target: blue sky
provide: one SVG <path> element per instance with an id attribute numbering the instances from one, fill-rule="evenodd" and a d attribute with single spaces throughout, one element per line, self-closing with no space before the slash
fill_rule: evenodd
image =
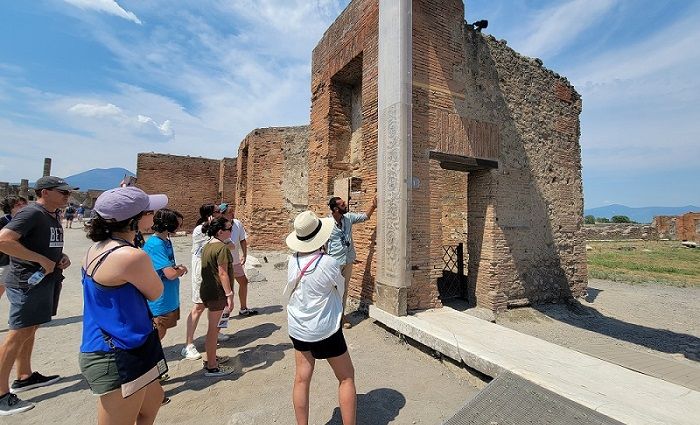
<path id="1" fill-rule="evenodd" d="M 0 182 L 39 177 L 45 155 L 53 158 L 53 174 L 66 176 L 93 168 L 124 167 L 134 171 L 137 152 L 156 152 L 217 158 L 236 155 L 238 142 L 255 127 L 308 124 L 310 103 L 310 53 L 324 31 L 347 4 L 348 0 L 201 0 L 194 2 L 155 0 L 35 0 L 30 2 L 6 1 L 0 7 Z M 698 174 L 700 155 L 700 25 L 700 1 L 672 0 L 540 0 L 478 0 L 466 2 L 466 20 L 489 19 L 487 31 L 525 55 L 541 58 L 547 67 L 569 78 L 583 98 L 582 137 L 584 189 L 587 208 L 616 203 L 636 206 L 700 204 Z"/>

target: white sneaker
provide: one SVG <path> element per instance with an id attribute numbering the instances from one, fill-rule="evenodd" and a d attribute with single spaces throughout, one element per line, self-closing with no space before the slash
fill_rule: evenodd
<path id="1" fill-rule="evenodd" d="M 222 333 L 218 333 L 217 337 L 217 341 L 220 342 L 224 342 L 229 340 L 230 338 L 230 336 Z"/>
<path id="2" fill-rule="evenodd" d="M 190 344 L 183 348 L 181 352 L 182 356 L 189 360 L 197 360 L 201 358 L 202 357 L 201 355 L 193 344 Z"/>

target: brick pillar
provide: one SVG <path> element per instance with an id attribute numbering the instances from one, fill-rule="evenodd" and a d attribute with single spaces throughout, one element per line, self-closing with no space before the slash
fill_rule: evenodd
<path id="1" fill-rule="evenodd" d="M 468 268 L 468 298 L 471 304 L 497 312 L 504 311 L 507 306 L 507 301 L 501 287 L 498 272 L 498 260 L 496 252 L 496 246 L 501 233 L 497 223 L 495 212 L 495 196 L 497 188 L 497 171 L 476 171 L 469 174 L 467 199 L 468 205 L 468 251 L 469 255 Z"/>
<path id="2" fill-rule="evenodd" d="M 397 316 L 406 315 L 407 305 L 407 288 L 411 285 L 409 266 L 411 240 L 408 234 L 411 170 L 412 52 L 412 13 L 410 0 L 380 0 L 379 7 L 378 107 L 378 170 L 377 174 L 378 194 L 378 220 L 377 229 L 378 255 L 375 306 Z"/>

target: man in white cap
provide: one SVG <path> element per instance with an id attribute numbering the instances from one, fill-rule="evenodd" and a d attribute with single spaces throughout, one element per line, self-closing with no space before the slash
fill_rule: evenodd
<path id="1" fill-rule="evenodd" d="M 58 300 L 63 278 L 62 270 L 70 266 L 70 259 L 63 252 L 63 230 L 57 211 L 66 205 L 72 191 L 79 190 L 60 178 L 46 175 L 37 181 L 34 187 L 38 200 L 22 210 L 0 231 L 0 250 L 10 256 L 10 271 L 6 280 L 6 293 L 10 303 L 9 316 L 9 330 L 0 349 L 0 415 L 9 415 L 32 409 L 33 404 L 20 400 L 15 394 L 24 391 L 52 384 L 60 379 L 59 375 L 45 376 L 31 369 L 31 359 L 36 331 L 40 325 L 51 321 L 51 317 L 56 314 Z M 17 378 L 9 387 L 9 376 L 15 363 Z"/>

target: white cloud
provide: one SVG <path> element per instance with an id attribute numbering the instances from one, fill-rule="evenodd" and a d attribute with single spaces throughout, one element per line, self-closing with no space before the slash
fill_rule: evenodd
<path id="1" fill-rule="evenodd" d="M 115 116 L 119 117 L 123 115 L 122 109 L 110 103 L 106 105 L 78 103 L 69 108 L 69 112 L 86 117 L 102 117 Z"/>
<path id="2" fill-rule="evenodd" d="M 63 0 L 68 3 L 84 10 L 93 10 L 117 16 L 140 25 L 143 23 L 141 21 L 133 12 L 124 10 L 115 0 Z"/>
<path id="3" fill-rule="evenodd" d="M 524 30 L 520 36 L 513 40 L 513 44 L 520 53 L 534 57 L 543 57 L 557 54 L 570 44 L 585 31 L 594 26 L 615 4 L 615 0 L 573 0 L 563 4 L 559 4 L 541 11 L 529 20 L 529 25 L 524 26 Z M 523 42 L 517 40 L 522 37 Z"/>
<path id="4" fill-rule="evenodd" d="M 172 137 L 174 134 L 170 120 L 165 120 L 162 124 L 158 124 L 153 118 L 140 114 L 132 116 L 123 111 L 123 109 L 111 103 L 102 104 L 79 103 L 68 108 L 69 112 L 75 115 L 88 118 L 109 119 L 119 125 L 131 127 L 136 131 L 158 134 L 165 137 Z"/>

